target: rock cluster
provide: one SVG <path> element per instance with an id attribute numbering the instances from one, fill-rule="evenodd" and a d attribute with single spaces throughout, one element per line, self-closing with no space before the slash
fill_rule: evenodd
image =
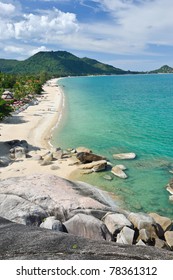
<path id="1" fill-rule="evenodd" d="M 64 233 L 60 231 L 51 230 L 38 227 L 32 227 L 10 222 L 10 221 L 0 217 L 0 259 L 3 260 L 7 259 L 14 260 L 86 260 L 173 260 L 173 252 L 147 246 L 134 246 L 122 244 L 118 244 L 114 242 L 100 241 L 96 241 L 91 239 L 87 239 L 73 235 Z"/>
<path id="2" fill-rule="evenodd" d="M 120 208 L 103 192 L 85 183 L 75 182 L 71 182 L 53 175 L 46 175 L 37 174 L 30 176 L 6 179 L 0 182 L 0 216 L 15 222 L 49 229 L 60 232 L 64 232 L 78 236 L 94 240 L 111 241 L 120 244 L 151 246 L 173 250 L 173 221 L 169 218 L 160 216 L 155 213 L 148 214 L 142 213 L 135 213 L 126 211 Z"/>
<path id="3" fill-rule="evenodd" d="M 10 157 L 12 160 L 21 158 L 25 158 L 27 157 L 28 149 L 28 145 L 27 141 L 23 140 L 11 140 L 13 141 L 9 141 L 5 142 L 9 145 L 9 149 Z"/>

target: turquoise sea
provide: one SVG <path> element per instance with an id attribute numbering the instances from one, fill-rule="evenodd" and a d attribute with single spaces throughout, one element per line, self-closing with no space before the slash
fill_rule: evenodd
<path id="1" fill-rule="evenodd" d="M 103 177 L 106 173 L 110 174 L 110 170 L 100 173 L 85 175 L 79 180 L 84 180 L 119 196 L 123 202 L 122 206 L 132 211 L 156 212 L 173 218 L 173 204 L 169 200 L 169 193 L 166 191 L 165 186 L 173 176 L 169 171 L 173 169 L 173 74 L 161 75 L 143 75 L 109 76 L 83 77 L 75 77 L 63 78 L 57 82 L 63 89 L 65 97 L 65 110 L 63 118 L 58 127 L 54 132 L 52 140 L 52 145 L 64 148 L 83 146 L 90 148 L 93 152 L 106 156 L 113 165 L 120 164 L 124 164 L 127 168 L 128 179 L 121 179 L 114 177 L 112 181 L 106 181 Z M 120 152 L 135 152 L 137 156 L 136 160 L 122 161 L 118 161 L 113 159 L 112 155 Z"/>

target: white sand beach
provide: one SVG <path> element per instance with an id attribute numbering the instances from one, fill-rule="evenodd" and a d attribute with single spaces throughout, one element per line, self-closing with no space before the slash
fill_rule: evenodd
<path id="1" fill-rule="evenodd" d="M 73 164 L 71 167 L 72 159 L 68 158 L 58 162 L 58 169 L 53 171 L 49 165 L 45 166 L 41 166 L 38 161 L 33 160 L 33 155 L 44 155 L 46 152 L 51 150 L 50 140 L 52 132 L 52 130 L 58 122 L 61 116 L 63 108 L 63 93 L 61 89 L 57 84 L 58 79 L 52 79 L 46 83 L 43 87 L 45 93 L 38 98 L 39 102 L 38 105 L 34 105 L 30 106 L 25 110 L 16 115 L 8 118 L 3 122 L 0 123 L 0 143 L 16 139 L 21 140 L 26 140 L 30 146 L 34 146 L 31 152 L 32 157 L 13 161 L 9 166 L 0 168 L 0 178 L 3 179 L 10 177 L 18 176 L 22 176 L 35 173 L 43 173 L 54 174 L 60 176 L 64 178 L 68 178 L 71 172 L 73 172 L 76 168 Z M 0 147 L 0 149 L 0 156 L 4 153 Z"/>

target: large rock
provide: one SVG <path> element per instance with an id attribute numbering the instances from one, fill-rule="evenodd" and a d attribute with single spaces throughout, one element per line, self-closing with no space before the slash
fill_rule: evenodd
<path id="1" fill-rule="evenodd" d="M 113 167 L 111 171 L 111 173 L 120 178 L 125 179 L 128 177 L 126 174 L 120 167 L 116 165 L 116 166 Z"/>
<path id="2" fill-rule="evenodd" d="M 97 161 L 93 161 L 93 162 L 80 165 L 80 169 L 90 169 L 94 172 L 102 171 L 106 169 L 107 165 L 107 161 L 105 160 L 101 160 Z"/>
<path id="3" fill-rule="evenodd" d="M 170 248 L 171 249 L 173 250 L 173 231 L 166 231 L 164 235 L 165 237 L 165 239 L 167 244 Z"/>
<path id="4" fill-rule="evenodd" d="M 40 225 L 41 228 L 45 228 L 49 229 L 63 232 L 67 232 L 67 231 L 64 225 L 58 220 L 57 220 L 55 216 L 49 216 L 51 217 L 47 217 Z"/>
<path id="5" fill-rule="evenodd" d="M 160 225 L 164 231 L 168 230 L 172 227 L 173 223 L 171 219 L 167 217 L 161 216 L 156 213 L 150 213 L 149 215 L 154 219 L 156 223 Z"/>
<path id="6" fill-rule="evenodd" d="M 173 195 L 173 179 L 171 179 L 171 180 L 166 186 L 167 191 L 172 195 Z"/>
<path id="7" fill-rule="evenodd" d="M 48 216 L 56 216 L 56 218 L 62 222 L 66 220 L 67 213 L 71 211 L 71 210 L 87 208 L 103 210 L 107 209 L 110 210 L 110 205 L 116 207 L 115 202 L 105 193 L 87 184 L 78 182 L 74 183 L 54 175 L 35 174 L 23 177 L 16 177 L 0 181 L 0 216 L 19 223 L 26 224 L 31 223 L 36 220 L 38 224 L 41 223 L 44 218 Z"/>
<path id="8" fill-rule="evenodd" d="M 133 240 L 134 238 L 135 232 L 134 230 L 130 228 L 125 226 L 117 236 L 117 241 L 115 242 L 119 243 L 132 245 L 133 244 Z"/>
<path id="9" fill-rule="evenodd" d="M 136 154 L 134 153 L 122 153 L 118 154 L 114 154 L 113 157 L 114 159 L 121 160 L 128 159 L 132 159 L 136 158 Z"/>
<path id="10" fill-rule="evenodd" d="M 113 242 L 91 240 L 64 233 L 36 227 L 29 227 L 24 225 L 13 223 L 0 217 L 0 259 L 3 260 L 173 260 L 173 252 L 148 246 L 132 246 L 120 244 Z"/>
<path id="11" fill-rule="evenodd" d="M 139 230 L 144 229 L 150 230 L 152 227 L 154 231 L 154 229 L 156 225 L 156 223 L 152 217 L 147 214 L 143 213 L 133 213 L 133 212 L 129 214 L 128 217 L 129 220 L 134 226 L 136 228 Z"/>
<path id="12" fill-rule="evenodd" d="M 89 163 L 93 161 L 105 160 L 104 159 L 106 158 L 92 153 L 84 152 L 80 152 L 79 154 L 78 152 L 76 156 L 79 161 L 83 163 Z"/>
<path id="13" fill-rule="evenodd" d="M 24 147 L 18 146 L 14 148 L 14 155 L 15 159 L 22 158 L 26 158 L 26 149 Z"/>
<path id="14" fill-rule="evenodd" d="M 79 153 L 83 152 L 86 153 L 92 153 L 92 152 L 89 148 L 83 147 L 78 147 L 77 149 L 76 147 L 76 152 Z"/>
<path id="15" fill-rule="evenodd" d="M 129 220 L 125 217 L 125 215 L 117 213 L 107 213 L 102 219 L 102 220 L 105 224 L 110 232 L 114 235 L 115 233 L 120 231 L 124 226 L 132 227 L 132 225 Z"/>
<path id="16" fill-rule="evenodd" d="M 68 232 L 68 233 L 83 237 L 92 239 L 97 240 L 106 240 L 111 241 L 112 239 L 112 237 L 104 223 L 102 222 L 98 219 L 92 216 L 83 214 L 78 214 L 76 215 L 64 223 L 65 226 Z"/>
<path id="17" fill-rule="evenodd" d="M 42 166 L 48 165 L 52 162 L 53 158 L 53 153 L 51 152 L 49 152 L 44 158 L 42 162 L 41 163 Z"/>

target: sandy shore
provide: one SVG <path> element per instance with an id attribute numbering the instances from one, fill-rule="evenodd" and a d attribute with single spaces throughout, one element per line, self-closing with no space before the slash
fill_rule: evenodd
<path id="1" fill-rule="evenodd" d="M 20 140 L 26 140 L 30 146 L 30 150 L 29 154 L 31 157 L 14 161 L 9 166 L 0 168 L 0 175 L 1 179 L 17 176 L 22 176 L 35 173 L 45 173 L 54 174 L 60 176 L 64 178 L 68 178 L 69 176 L 76 168 L 74 165 L 72 167 L 72 159 L 63 159 L 62 161 L 58 161 L 58 170 L 52 170 L 50 165 L 45 166 L 41 166 L 39 162 L 33 159 L 35 155 L 44 155 L 46 152 L 51 150 L 50 140 L 52 132 L 52 130 L 58 122 L 61 116 L 63 108 L 63 93 L 61 89 L 57 84 L 57 79 L 52 79 L 43 86 L 44 94 L 38 98 L 40 104 L 36 105 L 30 106 L 25 110 L 16 115 L 9 118 L 4 122 L 0 123 L 0 144 L 6 141 L 17 139 Z M 4 154 L 0 147 L 0 157 Z"/>

